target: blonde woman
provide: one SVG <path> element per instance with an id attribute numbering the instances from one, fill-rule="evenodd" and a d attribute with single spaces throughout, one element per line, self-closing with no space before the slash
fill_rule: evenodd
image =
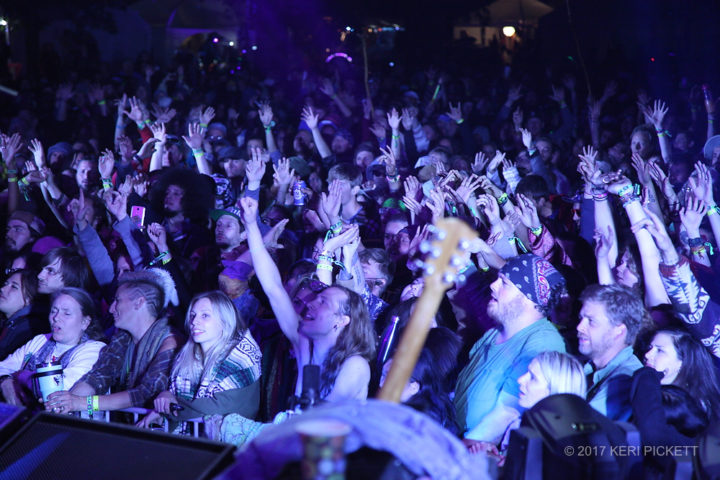
<path id="1" fill-rule="evenodd" d="M 551 395 L 560 394 L 575 394 L 585 399 L 587 387 L 586 379 L 582 365 L 578 360 L 568 354 L 555 351 L 548 351 L 539 354 L 530 362 L 527 372 L 518 379 L 519 390 L 518 405 L 523 409 L 530 409 L 539 401 Z M 490 456 L 498 460 L 499 467 L 503 465 L 511 431 L 519 427 L 521 418 L 519 416 L 507 429 L 499 446 L 488 442 L 480 442 L 469 445 L 469 451 L 473 453 L 485 452 Z"/>
<path id="2" fill-rule="evenodd" d="M 146 416 L 138 425 L 146 427 L 158 421 L 162 413 L 170 420 L 171 431 L 182 433 L 182 421 L 207 415 L 238 413 L 248 418 L 254 418 L 259 410 L 260 390 L 261 352 L 236 307 L 227 295 L 217 290 L 197 295 L 190 303 L 185 323 L 189 338 L 176 357 L 171 374 L 170 390 L 160 393 L 154 401 L 155 411 Z"/>

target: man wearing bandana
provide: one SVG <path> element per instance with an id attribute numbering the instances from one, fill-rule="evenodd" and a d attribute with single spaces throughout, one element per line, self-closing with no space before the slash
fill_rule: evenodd
<path id="1" fill-rule="evenodd" d="M 524 254 L 510 259 L 500 270 L 496 281 L 491 284 L 491 298 L 486 311 L 497 325 L 485 333 L 471 349 L 469 362 L 458 377 L 454 400 L 458 421 L 467 443 L 475 441 L 498 443 L 509 425 L 521 415 L 523 409 L 518 404 L 519 389 L 517 379 L 525 373 L 530 362 L 538 354 L 545 351 L 565 352 L 565 344 L 557 329 L 548 321 L 547 316 L 565 289 L 565 281 L 561 274 L 547 261 L 533 254 Z"/>

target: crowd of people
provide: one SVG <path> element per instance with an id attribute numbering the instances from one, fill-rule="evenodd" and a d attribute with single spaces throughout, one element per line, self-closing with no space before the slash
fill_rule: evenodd
<path id="1" fill-rule="evenodd" d="M 6 237 L 2 252 L 3 286 L 0 292 L 0 389 L 5 402 L 91 417 L 136 406 L 149 409 L 138 428 L 169 421 L 172 433 L 187 433 L 187 420 L 203 417 L 213 438 L 241 445 L 298 410 L 305 365 L 320 366 L 319 397 L 324 402 L 373 398 L 383 384 L 399 341 L 424 287 L 424 243 L 433 239 L 432 224 L 445 217 L 460 217 L 478 233 L 457 270 L 465 278 L 447 291 L 401 401 L 427 414 L 466 443 L 470 452 L 505 462 L 509 437 L 527 410 L 546 397 L 561 393 L 578 395 L 608 419 L 633 422 L 646 445 L 692 445 L 720 416 L 720 394 L 715 367 L 720 351 L 720 292 L 714 279 L 718 266 L 715 250 L 720 234 L 720 208 L 716 203 L 720 136 L 714 135 L 715 103 L 707 90 L 684 84 L 655 101 L 642 88 L 644 79 L 614 71 L 595 99 L 570 71 L 480 69 L 476 72 L 446 68 L 373 74 L 365 92 L 360 75 L 338 58 L 314 71 L 290 71 L 280 79 L 247 68 L 231 75 L 197 56 L 183 54 L 162 70 L 143 57 L 115 71 L 28 85 L 0 119 Z M 39 363 L 61 362 L 65 388 L 42 400 L 32 379 Z"/>

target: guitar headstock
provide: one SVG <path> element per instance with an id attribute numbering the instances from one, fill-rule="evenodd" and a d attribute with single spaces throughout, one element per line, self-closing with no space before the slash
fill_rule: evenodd
<path id="1" fill-rule="evenodd" d="M 472 241 L 478 237 L 477 232 L 466 223 L 454 217 L 439 219 L 429 230 L 431 237 L 421 243 L 419 247 L 420 251 L 426 255 L 425 260 L 417 260 L 417 265 L 423 269 L 425 284 L 424 290 L 435 288 L 443 291 L 449 288 L 455 283 L 464 284 L 465 278 L 461 271 L 470 260 L 467 254 Z"/>

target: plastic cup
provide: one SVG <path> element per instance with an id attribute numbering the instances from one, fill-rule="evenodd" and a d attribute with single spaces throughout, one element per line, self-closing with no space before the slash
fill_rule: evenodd
<path id="1" fill-rule="evenodd" d="M 38 364 L 36 371 L 35 378 L 40 392 L 42 396 L 43 401 L 47 401 L 48 396 L 53 393 L 64 390 L 63 373 L 62 365 L 58 362 L 50 362 L 46 363 Z"/>
<path id="2" fill-rule="evenodd" d="M 302 479 L 307 480 L 344 480 L 345 476 L 346 460 L 344 450 L 345 439 L 352 429 L 349 425 L 335 420 L 308 420 L 298 424 L 296 430 L 300 435 L 303 446 L 303 458 L 301 463 Z"/>

